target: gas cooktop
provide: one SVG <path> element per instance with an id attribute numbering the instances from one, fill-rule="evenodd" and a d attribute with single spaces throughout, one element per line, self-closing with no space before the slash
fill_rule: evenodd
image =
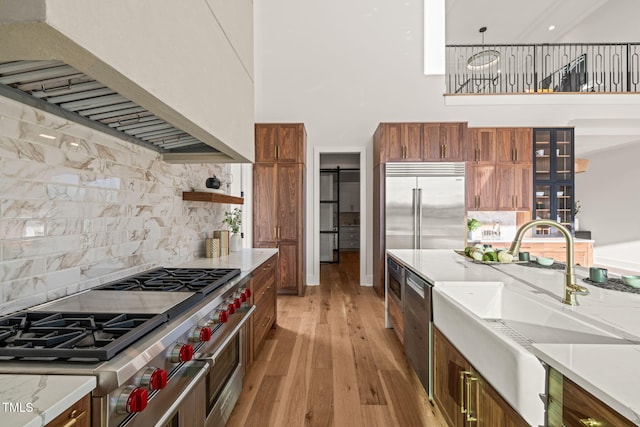
<path id="1" fill-rule="evenodd" d="M 90 362 L 109 360 L 118 353 L 162 324 L 178 316 L 204 300 L 210 294 L 223 286 L 240 273 L 240 269 L 204 269 L 158 268 L 37 306 L 15 314 L 0 318 L 0 360 L 16 359 L 31 360 L 60 360 Z"/>
<path id="2" fill-rule="evenodd" d="M 197 269 L 175 268 L 159 268 L 121 280 L 109 283 L 95 289 L 105 290 L 126 291 L 152 291 L 175 292 L 197 292 L 207 294 L 213 291 L 234 277 L 240 274 L 240 269 Z"/>
<path id="3" fill-rule="evenodd" d="M 107 360 L 145 334 L 166 321 L 167 317 L 161 314 L 120 314 L 110 313 L 104 314 L 33 312 L 25 312 L 0 319 L 0 356 L 33 360 L 76 359 Z"/>

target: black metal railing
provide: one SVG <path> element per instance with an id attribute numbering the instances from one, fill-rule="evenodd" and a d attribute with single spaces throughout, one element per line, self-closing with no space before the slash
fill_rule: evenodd
<path id="1" fill-rule="evenodd" d="M 446 81 L 448 94 L 525 93 L 558 92 L 590 92 L 609 93 L 640 92 L 640 43 L 631 43 L 617 44 L 607 43 L 605 44 L 543 44 L 525 45 L 521 44 L 507 45 L 448 45 L 446 51 Z"/>

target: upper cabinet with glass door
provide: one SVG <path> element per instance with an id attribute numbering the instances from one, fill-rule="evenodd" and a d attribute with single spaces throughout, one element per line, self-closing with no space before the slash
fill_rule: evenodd
<path id="1" fill-rule="evenodd" d="M 547 129 L 534 129 L 533 133 L 534 147 L 534 184 L 535 190 L 534 219 L 550 219 L 558 222 L 573 231 L 574 179 L 574 141 L 572 128 L 551 128 Z M 556 229 L 544 226 L 538 226 L 533 233 L 537 236 L 557 237 L 559 234 Z"/>

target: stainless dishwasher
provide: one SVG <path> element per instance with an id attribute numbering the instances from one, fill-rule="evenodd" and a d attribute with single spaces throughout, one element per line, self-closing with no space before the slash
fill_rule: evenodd
<path id="1" fill-rule="evenodd" d="M 415 371 L 430 399 L 433 400 L 432 361 L 432 284 L 422 278 L 407 268 L 405 274 L 404 325 L 404 347 L 405 353 L 411 365 Z"/>

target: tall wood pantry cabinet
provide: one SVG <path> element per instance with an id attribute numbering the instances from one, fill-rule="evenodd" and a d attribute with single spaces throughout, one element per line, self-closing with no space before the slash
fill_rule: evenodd
<path id="1" fill-rule="evenodd" d="M 279 248 L 279 257 L 277 263 L 278 274 L 277 293 L 304 295 L 306 284 L 305 259 L 305 185 L 306 131 L 303 124 L 255 124 L 255 161 L 253 169 L 253 241 L 255 248 Z"/>

